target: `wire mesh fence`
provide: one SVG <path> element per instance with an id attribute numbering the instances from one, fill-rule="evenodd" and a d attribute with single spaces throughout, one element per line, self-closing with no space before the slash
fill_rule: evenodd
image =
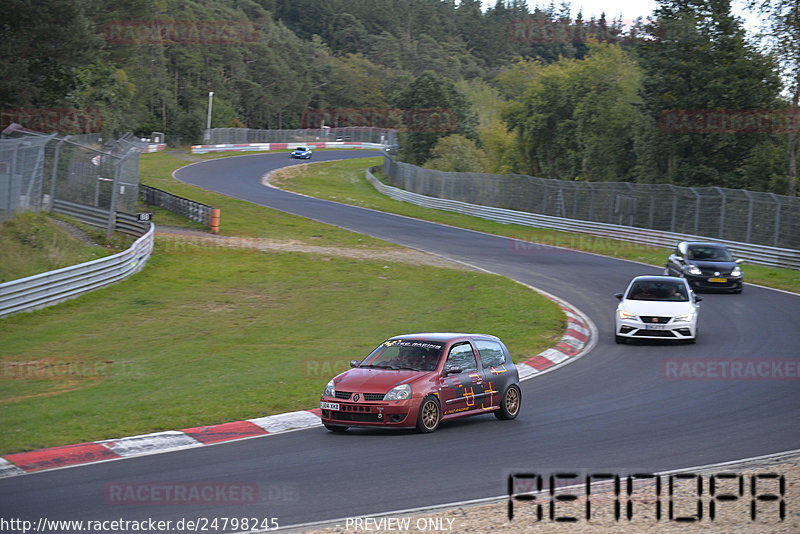
<path id="1" fill-rule="evenodd" d="M 289 130 L 265 130 L 241 128 L 216 128 L 205 130 L 204 143 L 209 144 L 279 143 L 347 142 L 375 143 L 377 144 L 396 145 L 396 131 L 390 129 L 367 127 L 333 128 L 323 127 L 324 128 Z"/>
<path id="2" fill-rule="evenodd" d="M 98 208 L 111 214 L 118 212 L 135 213 L 138 197 L 139 164 L 138 157 L 146 145 L 130 134 L 103 143 L 98 134 L 61 137 L 55 134 L 46 135 L 20 129 L 13 129 L 5 132 L 0 140 L 0 222 L 20 211 L 52 210 L 58 200 Z"/>
<path id="3" fill-rule="evenodd" d="M 17 211 L 23 211 L 32 210 L 38 212 L 41 206 L 42 194 L 42 177 L 44 169 L 46 146 L 56 135 L 38 137 L 6 139 L 0 140 L 0 221 L 4 220 Z"/>
<path id="4" fill-rule="evenodd" d="M 580 182 L 545 179 L 522 175 L 497 175 L 478 173 L 456 173 L 431 170 L 396 161 L 385 154 L 383 170 L 390 185 L 427 196 L 557 217 L 651 229 L 790 249 L 800 249 L 800 198 L 777 195 L 770 193 L 712 187 L 684 187 L 667 184 L 642 184 L 618 182 Z"/>

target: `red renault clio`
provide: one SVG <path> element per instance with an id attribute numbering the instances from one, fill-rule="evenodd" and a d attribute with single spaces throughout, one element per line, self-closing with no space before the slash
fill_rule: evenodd
<path id="1" fill-rule="evenodd" d="M 386 340 L 360 362 L 352 359 L 351 368 L 330 380 L 323 392 L 320 403 L 322 423 L 332 432 L 343 432 L 350 427 L 415 428 L 422 432 L 434 432 L 442 420 L 491 412 L 500 419 L 514 419 L 519 412 L 521 401 L 518 372 L 505 345 L 495 336 L 479 334 L 447 333 L 422 333 L 397 336 Z"/>

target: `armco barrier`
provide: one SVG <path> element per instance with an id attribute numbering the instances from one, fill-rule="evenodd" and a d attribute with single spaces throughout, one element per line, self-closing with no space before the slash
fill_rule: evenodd
<path id="1" fill-rule="evenodd" d="M 725 244 L 737 257 L 753 263 L 777 267 L 800 269 L 800 251 L 731 241 L 727 241 L 700 236 L 667 232 L 626 226 L 556 217 L 468 203 L 418 194 L 384 184 L 373 175 L 372 168 L 366 171 L 367 180 L 380 192 L 392 198 L 429 208 L 445 210 L 478 217 L 503 223 L 553 229 L 568 232 L 575 232 L 631 242 L 639 244 L 672 247 L 682 240 L 695 240 L 712 241 Z"/>
<path id="2" fill-rule="evenodd" d="M 210 206 L 188 199 L 184 198 L 156 188 L 140 184 L 139 187 L 140 199 L 149 204 L 163 208 L 194 221 L 205 225 L 211 228 L 214 208 Z"/>
<path id="3" fill-rule="evenodd" d="M 0 317 L 23 311 L 30 311 L 46 307 L 123 280 L 141 270 L 149 258 L 153 249 L 154 227 L 151 223 L 147 232 L 135 241 L 129 249 L 111 256 L 64 268 L 0 284 Z"/>
<path id="4" fill-rule="evenodd" d="M 79 204 L 57 199 L 53 203 L 52 211 L 61 214 L 67 215 L 89 225 L 101 228 L 108 227 L 109 211 L 96 207 L 83 204 Z M 138 221 L 137 217 L 133 215 L 121 212 L 115 212 L 114 225 L 115 230 L 129 234 L 136 235 L 141 235 L 148 231 L 149 224 Z"/>
<path id="5" fill-rule="evenodd" d="M 261 151 L 284 150 L 291 150 L 301 146 L 306 146 L 312 149 L 333 148 L 374 149 L 382 149 L 386 146 L 378 143 L 356 142 L 346 142 L 314 142 L 304 143 L 300 142 L 284 143 L 254 143 L 232 144 L 200 145 L 193 145 L 191 148 L 191 154 L 199 154 L 213 152 L 244 151 Z"/>
<path id="6" fill-rule="evenodd" d="M 53 201 L 52 208 L 53 212 L 67 215 L 86 224 L 104 229 L 108 223 L 109 211 L 98 207 L 57 199 Z"/>

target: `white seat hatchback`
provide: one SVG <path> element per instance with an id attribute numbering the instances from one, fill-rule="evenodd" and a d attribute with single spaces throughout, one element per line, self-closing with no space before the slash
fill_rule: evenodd
<path id="1" fill-rule="evenodd" d="M 615 314 L 615 342 L 624 343 L 630 339 L 649 339 L 682 340 L 693 344 L 696 340 L 697 334 L 698 302 L 703 298 L 695 295 L 684 278 L 665 276 L 637 276 L 630 283 L 624 293 L 614 295 L 621 300 Z"/>

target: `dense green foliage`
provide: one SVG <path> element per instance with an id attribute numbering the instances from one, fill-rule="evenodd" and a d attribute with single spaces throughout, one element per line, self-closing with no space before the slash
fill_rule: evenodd
<path id="1" fill-rule="evenodd" d="M 795 172 L 789 169 L 798 148 L 792 131 L 698 133 L 664 130 L 661 115 L 672 110 L 763 110 L 787 108 L 796 99 L 797 64 L 790 16 L 775 27 L 776 53 L 763 52 L 744 34 L 741 21 L 731 15 L 730 0 L 661 0 L 650 25 L 641 21 L 623 32 L 622 21 L 570 19 L 568 5 L 530 8 L 525 0 L 498 0 L 483 11 L 479 0 L 219 0 L 43 0 L 35 4 L 7 0 L 0 32 L 0 109 L 95 109 L 107 132 L 132 131 L 142 135 L 164 130 L 171 145 L 201 142 L 210 91 L 214 92 L 212 127 L 299 128 L 309 110 L 447 109 L 457 118 L 453 129 L 407 129 L 400 137 L 401 159 L 418 164 L 453 169 L 453 159 L 442 156 L 469 141 L 471 170 L 520 173 L 565 179 L 653 182 L 739 187 L 783 193 L 792 190 Z M 222 43 L 205 34 L 194 40 L 146 30 L 148 21 L 162 26 L 211 23 L 229 30 Z M 785 0 L 774 0 L 759 6 L 768 14 L 785 12 Z"/>

